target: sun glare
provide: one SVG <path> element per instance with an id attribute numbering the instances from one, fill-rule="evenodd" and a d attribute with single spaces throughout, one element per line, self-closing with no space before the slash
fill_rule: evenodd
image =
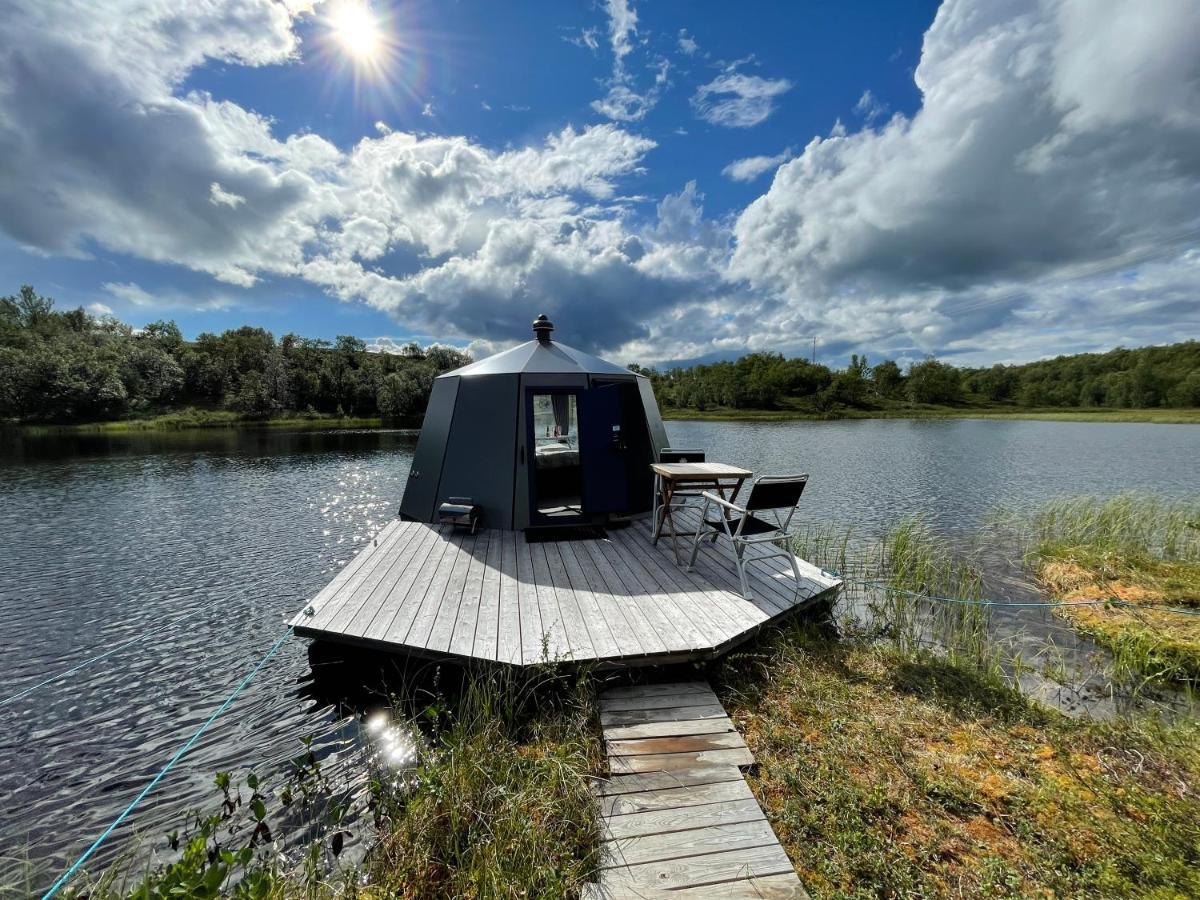
<path id="1" fill-rule="evenodd" d="M 375 59 L 383 47 L 384 41 L 383 29 L 378 19 L 367 3 L 360 0 L 343 0 L 329 13 L 329 20 L 334 36 L 345 52 L 357 61 L 369 62 Z"/>

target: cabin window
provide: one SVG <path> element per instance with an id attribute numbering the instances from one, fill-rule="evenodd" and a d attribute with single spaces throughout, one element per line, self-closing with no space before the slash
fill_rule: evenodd
<path id="1" fill-rule="evenodd" d="M 577 516 L 581 513 L 582 477 L 579 454 L 579 429 L 576 393 L 560 391 L 551 393 L 536 393 L 532 395 L 532 411 L 534 439 L 534 489 L 537 514 L 557 518 Z"/>

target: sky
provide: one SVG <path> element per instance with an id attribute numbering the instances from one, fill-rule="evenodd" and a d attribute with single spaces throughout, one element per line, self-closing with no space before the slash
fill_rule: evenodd
<path id="1" fill-rule="evenodd" d="M 5 0 L 0 18 L 0 293 L 30 283 L 59 302 L 137 325 L 173 318 L 188 337 L 247 324 L 319 338 L 351 333 L 382 349 L 409 341 L 452 343 L 479 356 L 527 338 L 534 315 L 548 313 L 562 341 L 625 363 L 669 365 L 772 350 L 842 364 L 853 353 L 911 361 L 931 355 L 966 366 L 1200 338 L 1200 3 L 1190 0 L 977 0 L 736 4 L 671 0 L 491 3 L 468 0 Z"/>

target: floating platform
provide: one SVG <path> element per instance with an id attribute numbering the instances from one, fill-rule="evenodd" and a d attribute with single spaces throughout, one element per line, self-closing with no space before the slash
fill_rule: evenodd
<path id="1" fill-rule="evenodd" d="M 291 622 L 299 636 L 430 658 L 528 665 L 549 661 L 599 664 L 603 667 L 624 667 L 709 659 L 721 655 L 783 616 L 833 597 L 842 582 L 799 559 L 800 583 L 783 557 L 749 565 L 751 599 L 743 599 L 728 542 L 703 542 L 693 572 L 676 564 L 669 535 L 653 545 L 646 521 L 604 531 L 603 536 L 550 541 L 519 531 L 484 529 L 473 534 L 420 522 L 395 520 L 386 526 Z M 680 538 L 680 553 L 685 562 L 691 538 Z M 681 529 L 696 524 L 679 515 Z"/>

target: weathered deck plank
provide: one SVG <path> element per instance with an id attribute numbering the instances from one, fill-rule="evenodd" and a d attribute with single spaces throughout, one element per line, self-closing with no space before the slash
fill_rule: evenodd
<path id="1" fill-rule="evenodd" d="M 518 664 L 522 663 L 522 644 L 524 631 L 522 623 L 518 592 L 517 571 L 517 534 L 510 532 L 500 532 L 501 543 L 499 620 L 495 659 L 503 663 Z"/>
<path id="2" fill-rule="evenodd" d="M 785 853 L 737 766 L 753 764 L 752 755 L 726 714 L 684 720 L 675 713 L 680 709 L 720 709 L 720 704 L 707 683 L 689 682 L 609 688 L 600 695 L 602 727 L 611 776 L 596 785 L 601 817 L 601 878 L 584 896 L 613 900 L 636 897 L 807 897 Z M 614 724 L 604 717 L 641 715 L 638 724 Z M 688 708 L 661 705 L 681 701 L 694 704 Z M 652 730 L 650 735 L 629 734 L 631 728 Z M 627 774 L 630 765 L 638 765 L 637 774 Z"/>

